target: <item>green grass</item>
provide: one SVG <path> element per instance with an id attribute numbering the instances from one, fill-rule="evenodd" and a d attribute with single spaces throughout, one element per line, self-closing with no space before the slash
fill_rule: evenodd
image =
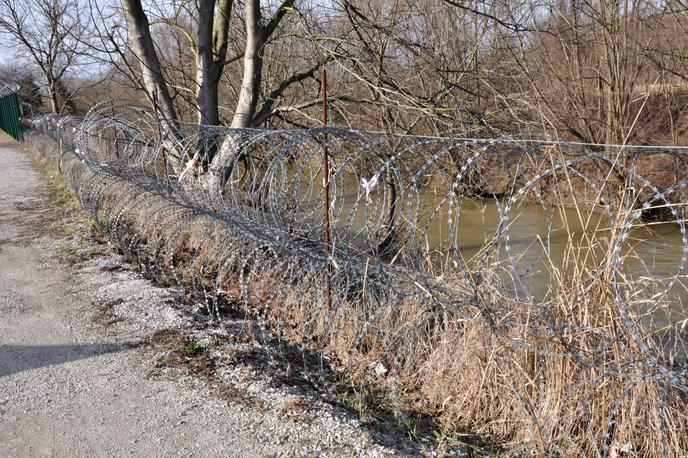
<path id="1" fill-rule="evenodd" d="M 365 409 L 365 403 L 361 396 L 356 394 L 352 394 L 347 392 L 341 392 L 336 395 L 337 401 L 341 404 L 350 409 L 360 413 Z"/>
<path id="2" fill-rule="evenodd" d="M 84 228 L 79 223 L 73 222 L 72 222 L 65 224 L 63 227 L 65 233 L 69 235 L 73 235 L 79 233 Z"/>
<path id="3" fill-rule="evenodd" d="M 63 253 L 62 254 L 71 256 L 76 254 L 78 253 L 80 248 L 78 247 L 63 247 L 59 250 Z"/>
<path id="4" fill-rule="evenodd" d="M 204 346 L 198 342 L 194 341 L 190 341 L 181 346 L 181 352 L 188 356 L 194 356 L 200 353 L 205 350 Z"/>
<path id="5" fill-rule="evenodd" d="M 65 191 L 60 195 L 54 200 L 53 199 L 52 205 L 57 206 L 62 206 L 66 204 L 71 202 L 74 198 L 74 194 L 69 191 Z"/>

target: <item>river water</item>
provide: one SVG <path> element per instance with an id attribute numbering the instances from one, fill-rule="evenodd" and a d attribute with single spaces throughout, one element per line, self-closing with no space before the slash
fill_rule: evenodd
<path id="1" fill-rule="evenodd" d="M 584 276 L 598 275 L 594 268 L 605 265 L 613 246 L 610 242 L 613 236 L 609 216 L 604 210 L 589 211 L 550 207 L 522 201 L 505 213 L 503 200 L 465 198 L 451 202 L 444 195 L 426 191 L 407 199 L 402 195 L 397 200 L 397 216 L 413 222 L 407 226 L 407 236 L 413 239 L 411 243 L 429 253 L 441 265 L 453 256 L 469 267 L 478 265 L 491 241 L 497 240 L 490 262 L 499 266 L 506 290 L 522 298 L 532 295 L 536 300 L 546 299 L 556 276 L 564 284 L 576 271 L 587 269 Z M 629 295 L 631 301 L 639 311 L 662 304 L 654 313 L 654 318 L 664 323 L 688 318 L 688 269 L 680 267 L 685 263 L 684 241 L 677 223 L 644 223 L 637 219 L 621 245 L 622 277 L 618 277 L 622 292 Z M 371 234 L 371 230 L 361 231 L 364 226 L 378 227 L 390 209 L 384 202 L 384 189 L 372 193 L 370 205 L 360 190 L 348 182 L 347 193 L 339 193 L 335 203 L 335 226 L 346 226 L 355 233 Z M 506 230 L 496 236 L 501 216 L 507 213 Z M 408 231 L 411 225 L 415 230 Z"/>

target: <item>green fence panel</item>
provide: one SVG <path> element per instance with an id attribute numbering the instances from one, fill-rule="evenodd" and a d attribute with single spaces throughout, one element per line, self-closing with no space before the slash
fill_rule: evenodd
<path id="1" fill-rule="evenodd" d="M 0 91 L 0 129 L 19 141 L 23 140 L 20 111 L 15 89 L 5 88 Z"/>

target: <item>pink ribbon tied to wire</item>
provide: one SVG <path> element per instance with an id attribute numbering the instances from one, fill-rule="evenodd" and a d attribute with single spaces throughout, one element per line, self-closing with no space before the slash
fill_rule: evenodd
<path id="1" fill-rule="evenodd" d="M 366 178 L 361 178 L 361 185 L 365 191 L 366 199 L 367 204 L 371 204 L 373 203 L 372 199 L 370 195 L 372 191 L 378 182 L 379 174 L 375 173 L 369 180 L 364 179 Z"/>

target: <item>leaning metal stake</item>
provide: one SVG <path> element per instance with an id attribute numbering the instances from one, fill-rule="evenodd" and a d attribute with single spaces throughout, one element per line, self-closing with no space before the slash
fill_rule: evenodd
<path id="1" fill-rule="evenodd" d="M 326 132 L 323 147 L 323 162 L 324 184 L 324 242 L 326 259 L 330 258 L 330 226 L 329 215 L 330 211 L 329 206 L 330 202 L 329 193 L 329 174 L 328 139 Z M 327 127 L 328 121 L 327 90 L 327 72 L 324 68 L 322 71 L 322 122 L 324 127 Z M 326 270 L 327 298 L 328 310 L 332 304 L 331 273 L 331 266 L 328 261 Z"/>

